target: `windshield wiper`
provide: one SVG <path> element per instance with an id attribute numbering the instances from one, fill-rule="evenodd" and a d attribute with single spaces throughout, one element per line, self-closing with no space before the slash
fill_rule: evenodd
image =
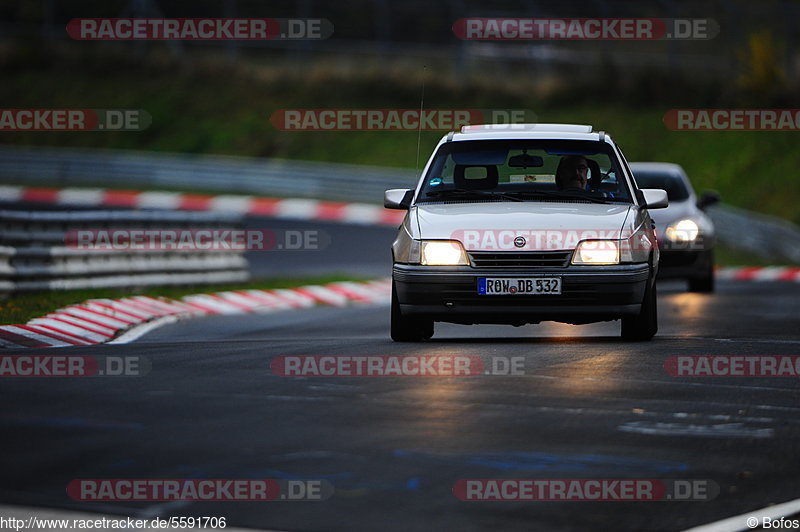
<path id="1" fill-rule="evenodd" d="M 426 197 L 444 196 L 449 194 L 464 195 L 473 195 L 495 197 L 500 197 L 512 201 L 525 201 L 520 198 L 505 193 L 493 192 L 476 189 L 472 190 L 457 188 L 453 189 L 426 192 Z"/>
<path id="2" fill-rule="evenodd" d="M 508 192 L 507 194 L 538 196 L 544 196 L 557 198 L 572 199 L 585 200 L 596 203 L 605 204 L 611 204 L 611 202 L 605 199 L 592 196 L 578 192 L 568 192 L 560 191 L 562 192 L 540 190 L 536 191 L 530 190 L 532 191 L 520 191 Z"/>

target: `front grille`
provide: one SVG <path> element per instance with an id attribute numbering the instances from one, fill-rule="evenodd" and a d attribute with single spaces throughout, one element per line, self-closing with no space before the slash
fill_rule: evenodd
<path id="1" fill-rule="evenodd" d="M 470 261 L 473 267 L 478 268 L 543 268 L 547 267 L 556 268 L 566 267 L 570 258 L 571 251 L 558 251 L 556 252 L 468 252 Z"/>

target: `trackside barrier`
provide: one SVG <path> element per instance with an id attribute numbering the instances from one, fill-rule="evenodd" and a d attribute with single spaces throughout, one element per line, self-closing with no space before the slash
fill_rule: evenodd
<path id="1" fill-rule="evenodd" d="M 709 214 L 715 225 L 718 239 L 729 247 L 753 253 L 768 259 L 783 259 L 800 265 L 800 227 L 786 220 L 779 218 L 726 205 L 719 205 L 709 209 Z"/>
<path id="2" fill-rule="evenodd" d="M 253 194 L 357 202 L 380 203 L 385 189 L 412 187 L 416 184 L 415 171 L 409 170 L 342 164 L 213 155 L 193 155 L 120 150 L 82 149 L 23 146 L 0 146 L 0 183 L 57 186 L 101 186 L 113 188 L 203 190 L 231 194 Z"/>
<path id="3" fill-rule="evenodd" d="M 36 212 L 0 210 L 0 291 L 9 292 L 141 286 L 205 284 L 247 281 L 249 277 L 248 266 L 243 249 L 229 249 L 206 251 L 195 249 L 189 250 L 85 249 L 67 245 L 67 233 L 84 229 L 236 229 L 241 228 L 243 224 L 241 216 L 233 214 L 160 211 L 54 211 Z"/>

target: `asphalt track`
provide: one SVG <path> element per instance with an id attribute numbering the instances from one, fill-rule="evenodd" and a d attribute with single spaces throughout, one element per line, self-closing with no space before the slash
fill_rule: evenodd
<path id="1" fill-rule="evenodd" d="M 227 516 L 229 526 L 290 530 L 565 530 L 675 531 L 800 497 L 800 385 L 797 377 L 671 377 L 663 364 L 674 355 L 799 355 L 800 283 L 721 282 L 714 295 L 684 293 L 680 283 L 660 283 L 660 331 L 651 343 L 621 343 L 617 323 L 574 326 L 547 323 L 522 327 L 437 325 L 436 336 L 423 344 L 394 344 L 388 337 L 389 307 L 318 308 L 274 314 L 207 318 L 165 326 L 130 344 L 58 349 L 58 353 L 146 357 L 153 365 L 149 374 L 137 377 L 3 379 L 0 388 L 3 403 L 0 501 L 5 503 L 135 516 Z M 64 487 L 75 478 L 307 478 L 328 480 L 337 490 L 331 499 L 311 502 L 86 502 L 69 499 Z M 712 501 L 606 502 L 463 502 L 451 492 L 456 480 L 472 478 L 605 478 L 708 479 L 720 486 L 720 494 Z M 416 355 L 524 357 L 523 375 L 454 377 L 279 377 L 270 370 L 270 360 L 281 355 Z M 4 354 L 53 353 L 45 350 L 6 350 Z M 331 252 L 318 252 L 318 262 L 333 264 Z M 375 266 L 388 268 L 387 258 L 371 257 Z M 375 235 L 391 240 L 391 229 Z M 343 237 L 334 227 L 334 243 Z"/>
<path id="2" fill-rule="evenodd" d="M 286 231 L 292 231 L 295 237 L 289 241 L 294 244 L 298 234 L 314 236 L 309 246 L 298 249 L 277 249 L 249 251 L 246 256 L 250 264 L 251 275 L 255 278 L 311 276 L 334 274 L 363 277 L 387 277 L 391 275 L 391 244 L 397 231 L 391 227 L 372 225 L 363 225 L 253 217 L 245 219 L 245 228 L 273 231 L 278 245 L 287 240 Z"/>

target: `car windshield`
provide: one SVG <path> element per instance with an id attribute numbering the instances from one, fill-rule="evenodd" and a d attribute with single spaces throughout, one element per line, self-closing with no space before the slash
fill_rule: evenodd
<path id="1" fill-rule="evenodd" d="M 635 174 L 635 180 L 640 188 L 653 188 L 666 190 L 669 202 L 682 201 L 689 199 L 690 193 L 685 184 L 682 178 L 678 175 L 660 172 L 647 172 L 637 171 Z"/>
<path id="2" fill-rule="evenodd" d="M 424 179 L 418 202 L 455 201 L 553 201 L 606 202 L 631 202 L 629 189 L 619 163 L 610 145 L 604 142 L 592 141 L 532 140 L 489 140 L 452 142 L 443 144 L 436 153 Z M 576 174 L 584 181 L 576 185 L 567 181 Z"/>

